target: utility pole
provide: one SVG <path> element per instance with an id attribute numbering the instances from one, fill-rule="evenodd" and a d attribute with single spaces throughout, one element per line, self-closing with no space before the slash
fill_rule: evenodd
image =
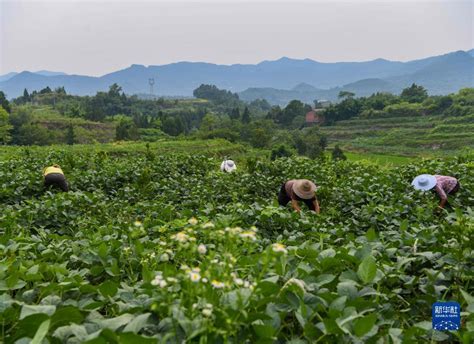
<path id="1" fill-rule="evenodd" d="M 150 88 L 150 94 L 153 98 L 154 93 L 154 89 L 155 79 L 153 78 L 149 78 L 148 81 Z"/>

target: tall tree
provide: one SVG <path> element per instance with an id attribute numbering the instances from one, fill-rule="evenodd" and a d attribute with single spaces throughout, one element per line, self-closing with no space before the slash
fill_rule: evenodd
<path id="1" fill-rule="evenodd" d="M 422 86 L 416 85 L 414 82 L 411 86 L 404 89 L 402 91 L 400 98 L 405 101 L 412 103 L 420 103 L 424 101 L 428 96 L 427 90 Z"/>
<path id="2" fill-rule="evenodd" d="M 68 145 L 72 145 L 74 144 L 76 139 L 73 124 L 72 126 L 72 122 L 68 127 L 67 129 L 66 136 L 66 142 Z"/>
<path id="3" fill-rule="evenodd" d="M 234 107 L 231 112 L 230 114 L 230 118 L 234 120 L 238 120 L 240 117 L 240 111 L 238 107 Z"/>
<path id="4" fill-rule="evenodd" d="M 348 91 L 340 91 L 338 95 L 338 98 L 341 99 L 353 98 L 355 95 L 355 93 Z"/>
<path id="5" fill-rule="evenodd" d="M 9 122 L 9 116 L 6 110 L 2 107 L 0 107 L 0 144 L 6 144 L 10 142 L 11 140 L 11 131 L 13 127 Z"/>
<path id="6" fill-rule="evenodd" d="M 30 94 L 29 94 L 27 89 L 25 88 L 23 93 L 23 97 L 22 101 L 25 102 L 25 103 L 30 101 Z"/>
<path id="7" fill-rule="evenodd" d="M 4 108 L 2 109 L 5 109 L 7 113 L 11 113 L 11 108 L 10 104 L 5 95 L 1 90 L 0 93 L 0 106 Z"/>
<path id="8" fill-rule="evenodd" d="M 250 116 L 250 112 L 248 108 L 249 107 L 245 107 L 245 110 L 244 111 L 241 119 L 242 123 L 249 124 L 251 120 Z"/>

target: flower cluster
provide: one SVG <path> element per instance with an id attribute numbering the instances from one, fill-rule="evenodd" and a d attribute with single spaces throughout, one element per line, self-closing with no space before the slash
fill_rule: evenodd
<path id="1" fill-rule="evenodd" d="M 165 288 L 168 284 L 166 280 L 163 278 L 162 273 L 160 270 L 155 277 L 151 282 L 152 285 L 162 287 L 160 288 Z"/>
<path id="2" fill-rule="evenodd" d="M 287 254 L 288 252 L 285 246 L 285 245 L 278 243 L 274 243 L 272 246 L 272 250 L 277 253 L 282 253 Z"/>

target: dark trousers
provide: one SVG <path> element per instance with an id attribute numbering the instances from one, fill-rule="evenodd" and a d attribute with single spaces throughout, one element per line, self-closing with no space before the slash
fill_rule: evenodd
<path id="1" fill-rule="evenodd" d="M 59 173 L 51 173 L 47 175 L 46 175 L 44 179 L 44 186 L 47 187 L 53 186 L 58 187 L 64 192 L 68 192 L 68 184 L 66 180 L 65 176 Z"/>
<path id="2" fill-rule="evenodd" d="M 278 195 L 278 202 L 280 206 L 286 206 L 291 200 L 291 199 L 286 192 L 285 184 L 283 184 Z M 299 201 L 303 202 L 307 205 L 310 210 L 315 211 L 316 211 L 314 204 L 314 198 L 312 199 L 307 200 L 296 197 L 296 200 Z"/>

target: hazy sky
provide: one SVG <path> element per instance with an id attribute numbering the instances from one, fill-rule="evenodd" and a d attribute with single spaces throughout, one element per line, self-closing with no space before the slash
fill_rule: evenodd
<path id="1" fill-rule="evenodd" d="M 459 50 L 466 50 L 474 47 L 473 30 L 474 0 L 418 1 L 399 0 L 305 1 L 252 1 L 240 0 L 200 1 L 69 1 L 10 1 L 0 0 L 0 74 L 15 71 L 44 69 L 79 74 L 100 75 L 135 64 L 154 65 L 180 61 L 203 61 L 223 64 L 250 63 L 276 59 L 285 56 L 296 58 L 309 58 L 324 62 L 369 60 L 380 57 L 393 60 L 407 60 Z"/>

